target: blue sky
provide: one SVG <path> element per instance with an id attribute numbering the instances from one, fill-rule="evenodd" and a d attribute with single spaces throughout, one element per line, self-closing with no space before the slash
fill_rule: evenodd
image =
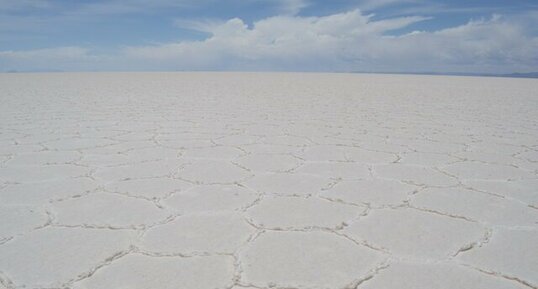
<path id="1" fill-rule="evenodd" d="M 466 1 L 414 0 L 202 0 L 195 1 L 179 0 L 0 0 L 0 71 L 16 70 L 27 71 L 190 70 L 318 71 L 447 72 L 500 73 L 538 71 L 538 0 L 470 0 Z"/>

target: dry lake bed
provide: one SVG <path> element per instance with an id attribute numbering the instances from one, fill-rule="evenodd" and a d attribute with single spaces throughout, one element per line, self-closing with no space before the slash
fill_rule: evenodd
<path id="1" fill-rule="evenodd" d="M 147 289 L 277 288 L 380 289 L 505 289 L 538 288 L 538 80 L 524 79 L 433 76 L 342 74 L 248 73 L 38 73 L 34 74 L 0 74 L 0 288 Z"/>

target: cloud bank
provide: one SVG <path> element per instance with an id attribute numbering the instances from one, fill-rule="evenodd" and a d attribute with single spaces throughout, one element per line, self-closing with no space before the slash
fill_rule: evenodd
<path id="1" fill-rule="evenodd" d="M 318 17 L 306 17 L 293 14 L 306 2 L 297 0 L 289 9 L 288 14 L 262 19 L 249 25 L 237 17 L 224 21 L 178 21 L 175 25 L 207 33 L 208 37 L 202 40 L 159 44 L 147 46 L 126 46 L 104 53 L 95 51 L 87 47 L 64 47 L 27 51 L 0 51 L 0 65 L 5 68 L 23 70 L 42 70 L 51 68 L 57 70 L 221 70 L 324 71 L 427 71 L 478 72 L 497 73 L 538 70 L 538 36 L 528 27 L 538 27 L 538 17 L 533 14 L 525 15 L 516 19 L 495 15 L 488 19 L 472 20 L 463 25 L 432 31 L 415 31 L 403 34 L 392 33 L 421 21 L 430 21 L 429 17 L 418 16 L 396 17 L 379 20 L 358 10 Z"/>

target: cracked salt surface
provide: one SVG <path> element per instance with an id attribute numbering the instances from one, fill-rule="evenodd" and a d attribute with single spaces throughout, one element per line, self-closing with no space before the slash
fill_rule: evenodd
<path id="1" fill-rule="evenodd" d="M 248 206 L 255 202 L 260 197 L 252 191 L 241 186 L 235 185 L 201 185 L 188 190 L 178 192 L 161 202 L 165 205 L 182 214 L 201 213 L 214 213 L 224 211 L 234 211 L 239 210 Z"/>
<path id="2" fill-rule="evenodd" d="M 538 288 L 538 136 L 538 83 L 531 79 L 334 74 L 187 73 L 0 74 L 0 289 L 56 288 L 91 289 L 125 288 L 264 289 L 458 288 Z"/>
<path id="3" fill-rule="evenodd" d="M 367 281 L 361 288 L 372 289 L 382 288 L 393 289 L 409 288 L 418 289 L 447 289 L 462 288 L 485 289 L 522 289 L 528 287 L 500 278 L 496 278 L 488 276 L 474 270 L 448 263 L 423 264 L 407 263 L 396 263 L 383 270 L 371 280 Z"/>
<path id="4" fill-rule="evenodd" d="M 73 289 L 114 288 L 145 289 L 150 288 L 155 288 L 157 282 L 159 288 L 166 289 L 189 288 L 209 289 L 220 288 L 228 288 L 233 285 L 233 258 L 228 256 L 214 256 L 183 258 L 179 257 L 154 257 L 137 254 L 130 254 L 114 262 L 98 271 L 91 277 L 76 283 Z"/>
<path id="5" fill-rule="evenodd" d="M 250 235 L 254 232 L 254 228 L 250 226 L 240 214 L 234 213 L 221 213 L 209 215 L 192 215 L 179 217 L 171 222 L 151 228 L 145 233 L 140 242 L 140 249 L 147 251 L 165 254 L 200 255 L 223 254 L 231 254 L 237 250 L 241 245 L 249 239 Z"/>
<path id="6" fill-rule="evenodd" d="M 384 258 L 382 254 L 364 246 L 360 246 L 344 238 L 331 233 L 330 232 L 267 232 L 256 238 L 240 256 L 243 261 L 243 273 L 246 284 L 252 284 L 259 287 L 293 287 L 344 288 L 358 282 L 358 279 L 380 264 Z"/>
<path id="7" fill-rule="evenodd" d="M 360 207 L 336 203 L 317 198 L 287 197 L 266 197 L 257 204 L 248 210 L 247 215 L 251 218 L 253 223 L 258 227 L 281 230 L 305 229 L 315 227 L 336 229 L 353 220 L 366 211 L 366 207 Z"/>
<path id="8" fill-rule="evenodd" d="M 393 206 L 403 205 L 410 195 L 418 189 L 419 187 L 393 180 L 379 179 L 365 179 L 367 180 L 343 181 L 337 183 L 329 189 L 321 193 L 321 196 L 330 200 L 359 205 L 364 204 L 374 207 Z"/>

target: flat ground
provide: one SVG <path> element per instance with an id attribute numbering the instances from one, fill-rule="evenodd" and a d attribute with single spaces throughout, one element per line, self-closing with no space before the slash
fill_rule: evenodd
<path id="1" fill-rule="evenodd" d="M 0 288 L 153 289 L 269 288 L 474 289 L 538 288 L 538 80 L 465 77 L 333 74 L 162 73 L 58 74 L 2 74 L 0 83 Z"/>

